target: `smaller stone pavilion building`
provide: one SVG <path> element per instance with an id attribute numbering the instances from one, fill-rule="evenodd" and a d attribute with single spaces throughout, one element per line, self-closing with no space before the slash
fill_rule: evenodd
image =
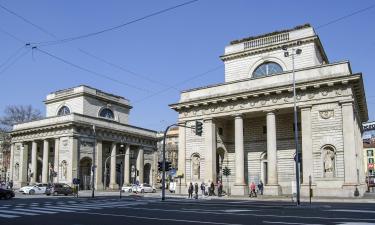
<path id="1" fill-rule="evenodd" d="M 86 189 L 90 188 L 92 172 L 92 162 L 96 166 L 95 187 L 99 190 L 106 186 L 112 189 L 119 188 L 119 184 L 136 182 L 153 184 L 157 170 L 157 140 L 155 131 L 129 125 L 128 119 L 131 106 L 128 100 L 120 96 L 113 95 L 84 85 L 54 92 L 48 95 L 45 101 L 46 109 L 46 118 L 40 120 L 14 125 L 12 133 L 11 160 L 11 168 L 10 175 L 16 189 L 29 183 L 33 184 L 37 182 L 50 183 L 55 182 L 72 184 L 73 178 L 80 178 L 81 188 Z M 104 174 L 106 162 L 107 174 Z M 95 150 L 95 158 L 93 154 Z"/>

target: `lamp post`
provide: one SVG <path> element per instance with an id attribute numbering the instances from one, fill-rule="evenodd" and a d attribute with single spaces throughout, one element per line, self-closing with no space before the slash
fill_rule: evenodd
<path id="1" fill-rule="evenodd" d="M 96 144 L 97 146 L 96 134 L 95 125 L 93 125 L 94 144 L 93 149 L 93 153 L 92 170 L 92 181 L 91 185 L 92 193 L 92 198 L 96 197 L 95 196 L 95 172 L 96 164 L 95 166 L 96 158 Z"/>
<path id="2" fill-rule="evenodd" d="M 284 50 L 284 56 L 287 57 L 291 56 L 292 60 L 293 88 L 294 111 L 294 129 L 295 153 L 295 158 L 296 182 L 297 200 L 296 202 L 298 207 L 300 204 L 300 179 L 299 160 L 299 154 L 298 133 L 298 119 L 296 101 L 296 95 L 295 68 L 295 64 L 294 60 L 296 55 L 300 55 L 302 53 L 302 49 L 293 47 L 289 53 L 288 48 L 286 45 L 282 45 L 282 50 Z M 302 42 L 298 40 L 297 44 L 298 46 L 302 44 Z"/>

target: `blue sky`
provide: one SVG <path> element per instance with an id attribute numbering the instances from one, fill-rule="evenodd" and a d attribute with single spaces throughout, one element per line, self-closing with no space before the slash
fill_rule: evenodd
<path id="1" fill-rule="evenodd" d="M 178 102 L 180 90 L 224 82 L 224 68 L 219 56 L 223 54 L 224 48 L 231 40 L 293 27 L 301 24 L 308 23 L 318 26 L 374 4 L 372 0 L 354 1 L 296 1 L 200 0 L 200 1 L 107 33 L 63 44 L 40 47 L 42 49 L 78 65 L 120 81 L 121 83 L 99 77 L 65 64 L 38 51 L 30 51 L 2 73 L 4 67 L 0 67 L 0 116 L 7 105 L 30 104 L 44 112 L 43 100 L 49 92 L 83 84 L 129 98 L 133 106 L 130 116 L 131 124 L 161 131 L 169 124 L 177 121 L 177 114 L 169 108 L 168 104 Z M 81 0 L 52 1 L 42 0 L 27 1 L 14 0 L 0 2 L 4 6 L 24 17 L 60 39 L 92 32 L 123 23 L 159 10 L 185 2 L 181 0 L 161 0 L 115 1 Z M 374 69 L 375 49 L 375 8 L 368 10 L 317 30 L 330 62 L 342 60 L 350 60 L 353 72 L 363 72 L 370 120 L 375 120 L 375 87 Z M 31 42 L 51 41 L 56 39 L 0 8 L 0 65 L 11 55 L 23 46 L 22 41 Z M 83 52 L 94 55 L 141 76 L 137 76 L 99 61 Z M 5 34 L 4 30 L 22 40 L 18 41 Z M 210 70 L 214 71 L 200 76 L 196 76 Z M 28 50 L 20 49 L 20 54 Z"/>

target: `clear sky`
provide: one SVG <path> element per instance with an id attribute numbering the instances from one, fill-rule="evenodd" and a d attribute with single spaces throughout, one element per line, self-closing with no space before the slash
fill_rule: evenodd
<path id="1" fill-rule="evenodd" d="M 373 0 L 353 1 L 342 0 L 332 1 L 299 1 L 203 0 L 144 20 L 119 29 L 91 37 L 57 45 L 38 47 L 70 62 L 112 79 L 106 79 L 78 69 L 37 51 L 22 49 L 23 42 L 40 42 L 66 38 L 96 31 L 123 23 L 187 1 L 179 0 L 148 0 L 126 1 L 73 0 L 57 1 L 38 0 L 28 1 L 15 0 L 9 1 L 0 0 L 1 4 L 47 31 L 43 32 L 0 8 L 0 65 L 16 52 L 21 57 L 23 52 L 27 53 L 9 67 L 0 66 L 0 116 L 7 105 L 30 104 L 44 112 L 43 101 L 48 93 L 78 85 L 85 84 L 129 99 L 133 106 L 130 116 L 130 124 L 157 130 L 161 130 L 177 120 L 177 113 L 168 108 L 168 104 L 178 102 L 180 90 L 224 82 L 224 68 L 219 56 L 223 54 L 224 47 L 232 40 L 294 27 L 302 24 L 309 23 L 316 27 L 375 4 Z M 374 76 L 375 54 L 375 7 L 316 30 L 322 42 L 330 62 L 350 60 L 353 72 L 363 72 L 370 120 L 375 120 L 375 80 Z M 116 66 L 108 65 L 91 56 L 99 57 Z M 12 34 L 20 40 L 11 37 L 4 32 Z"/>

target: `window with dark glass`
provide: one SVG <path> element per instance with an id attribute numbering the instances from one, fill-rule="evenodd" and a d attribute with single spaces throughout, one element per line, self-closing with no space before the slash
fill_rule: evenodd
<path id="1" fill-rule="evenodd" d="M 63 106 L 59 109 L 58 114 L 60 116 L 62 116 L 70 114 L 70 110 L 67 106 Z"/>
<path id="2" fill-rule="evenodd" d="M 103 108 L 105 109 L 101 110 L 99 116 L 102 117 L 110 119 L 113 119 L 114 118 L 114 114 L 112 110 L 108 108 Z"/>
<path id="3" fill-rule="evenodd" d="M 367 156 L 373 156 L 373 150 L 367 150 Z"/>
<path id="4" fill-rule="evenodd" d="M 254 70 L 253 75 L 254 78 L 261 77 L 265 76 L 279 73 L 283 72 L 283 71 L 282 67 L 278 64 L 273 62 L 266 62 L 260 65 Z"/>
<path id="5" fill-rule="evenodd" d="M 219 127 L 218 130 L 219 135 L 223 135 L 223 128 Z"/>

